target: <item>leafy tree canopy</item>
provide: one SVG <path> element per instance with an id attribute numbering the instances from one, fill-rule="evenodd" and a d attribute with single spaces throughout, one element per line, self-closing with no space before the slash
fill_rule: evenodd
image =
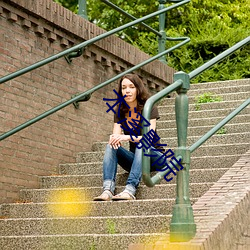
<path id="1" fill-rule="evenodd" d="M 191 2 L 167 13 L 166 17 L 166 32 L 169 37 L 187 36 L 191 38 L 191 42 L 169 54 L 167 57 L 168 64 L 177 70 L 181 70 L 188 73 L 241 40 L 250 35 L 250 30 L 249 26 L 250 22 L 250 0 L 192 0 Z M 194 82 L 202 82 L 224 80 L 246 78 L 250 78 L 250 45 L 248 45 L 194 79 Z M 124 16 L 104 3 L 100 0 L 87 0 L 88 17 L 90 21 L 95 23 L 102 28 L 106 30 L 110 30 L 131 21 L 129 18 Z M 158 47 L 158 40 L 155 34 L 154 34 L 141 25 L 129 28 L 116 35 L 151 55 L 156 55 Z M 130 14 L 138 18 L 158 10 L 159 1 L 141 0 L 135 1 L 129 0 L 125 1 L 121 0 L 112 0 L 112 2 Z M 54 0 L 76 13 L 78 6 L 78 0 Z M 158 17 L 145 21 L 148 25 L 157 30 L 159 26 Z M 166 45 L 167 49 L 177 43 L 167 41 Z M 165 6 L 170 5 L 174 3 L 167 3 Z"/>

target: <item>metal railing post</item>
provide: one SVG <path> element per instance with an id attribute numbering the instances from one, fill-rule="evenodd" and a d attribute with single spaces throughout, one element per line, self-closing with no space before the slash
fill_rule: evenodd
<path id="1" fill-rule="evenodd" d="M 87 7 L 86 0 L 78 0 L 78 12 L 77 14 L 87 20 L 88 20 L 87 11 Z M 70 53 L 69 54 L 64 56 L 66 60 L 69 64 L 72 62 L 72 58 L 80 57 L 83 53 L 83 48 L 79 49 L 78 51 L 74 51 Z"/>
<path id="2" fill-rule="evenodd" d="M 183 84 L 177 91 L 178 95 L 175 100 L 175 105 L 176 121 L 178 141 L 178 147 L 175 151 L 175 156 L 182 156 L 182 164 L 184 169 L 178 172 L 177 171 L 176 198 L 176 203 L 173 208 L 173 213 L 171 222 L 170 227 L 170 241 L 188 241 L 193 238 L 196 232 L 196 226 L 194 220 L 193 212 L 190 200 L 189 189 L 189 179 L 190 157 L 190 152 L 187 148 L 187 139 L 188 117 L 188 99 L 187 92 L 190 87 L 190 82 L 188 74 L 182 72 L 178 72 L 174 74 L 174 81 L 182 80 Z"/>
<path id="3" fill-rule="evenodd" d="M 86 0 L 78 0 L 78 8 L 79 6 L 78 11 L 78 15 L 86 19 L 87 20 L 88 20 L 87 9 L 87 5 Z"/>
<path id="4" fill-rule="evenodd" d="M 136 20 L 137 18 L 123 10 L 124 9 L 119 8 L 119 7 L 108 0 L 101 0 L 102 2 L 119 12 L 125 16 L 133 20 Z M 139 24 L 143 26 L 146 28 L 150 31 L 157 35 L 157 36 L 161 36 L 160 32 L 159 32 L 143 22 Z"/>
<path id="5" fill-rule="evenodd" d="M 159 15 L 159 31 L 161 35 L 161 36 L 158 37 L 158 53 L 160 53 L 165 50 L 166 46 L 166 36 L 165 27 L 166 13 L 163 13 Z M 164 9 L 165 7 L 166 0 L 159 0 L 159 6 L 158 10 Z M 164 56 L 159 59 L 162 62 L 166 64 L 167 63 L 166 58 L 166 56 Z"/>

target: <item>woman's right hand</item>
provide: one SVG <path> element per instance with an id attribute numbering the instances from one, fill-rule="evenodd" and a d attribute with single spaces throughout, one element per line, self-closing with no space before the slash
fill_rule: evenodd
<path id="1" fill-rule="evenodd" d="M 108 142 L 111 148 L 118 149 L 121 145 L 121 141 L 129 141 L 129 135 L 116 134 L 112 134 L 111 136 L 110 134 L 110 138 L 109 142 Z"/>

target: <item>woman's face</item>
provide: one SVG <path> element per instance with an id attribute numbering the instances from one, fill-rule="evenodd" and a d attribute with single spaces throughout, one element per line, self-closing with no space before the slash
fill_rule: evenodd
<path id="1" fill-rule="evenodd" d="M 123 79 L 121 84 L 122 90 L 122 94 L 123 96 L 126 95 L 125 100 L 127 104 L 136 102 L 137 92 L 137 90 L 133 82 L 132 83 L 129 79 L 125 78 L 126 79 Z"/>

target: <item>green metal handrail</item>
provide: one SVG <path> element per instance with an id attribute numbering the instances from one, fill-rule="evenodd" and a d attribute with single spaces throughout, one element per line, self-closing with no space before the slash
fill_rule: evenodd
<path id="1" fill-rule="evenodd" d="M 175 101 L 175 105 L 176 121 L 178 142 L 178 146 L 175 153 L 177 159 L 182 159 L 183 170 L 177 172 L 177 191 L 176 204 L 174 205 L 173 214 L 170 226 L 170 240 L 175 241 L 187 241 L 194 237 L 196 231 L 196 227 L 194 220 L 193 212 L 190 200 L 189 189 L 189 178 L 190 158 L 191 152 L 192 152 L 201 145 L 219 129 L 228 122 L 242 110 L 248 106 L 250 102 L 250 99 L 248 99 L 234 111 L 230 114 L 212 129 L 203 136 L 195 143 L 191 147 L 187 148 L 188 108 L 188 101 L 187 92 L 190 88 L 190 79 L 193 78 L 228 56 L 250 42 L 250 36 L 249 36 L 225 51 L 200 67 L 188 74 L 184 72 L 178 72 L 174 74 L 174 83 L 151 97 L 146 101 L 143 111 L 143 115 L 146 120 L 150 120 L 150 115 L 153 105 L 172 91 L 177 90 L 178 94 Z M 142 173 L 143 179 L 146 185 L 151 187 L 158 183 L 168 171 L 158 173 L 152 177 L 150 175 L 150 158 L 143 155 L 142 158 Z M 142 137 L 149 131 L 148 127 L 144 126 L 145 122 L 143 122 L 143 130 Z M 148 149 L 145 153 L 151 153 Z"/>
<path id="2" fill-rule="evenodd" d="M 0 141 L 14 134 L 23 129 L 52 114 L 69 105 L 80 100 L 82 101 L 85 100 L 89 100 L 92 93 L 103 87 L 120 78 L 124 75 L 138 69 L 147 64 L 174 50 L 183 45 L 189 42 L 191 40 L 188 38 L 182 39 L 185 40 L 176 45 L 169 49 L 168 49 L 161 53 L 156 55 L 137 65 L 125 71 L 106 81 L 88 90 L 61 104 L 30 120 L 5 133 L 0 136 Z"/>
<path id="3" fill-rule="evenodd" d="M 189 150 L 191 153 L 193 152 L 200 146 L 204 143 L 213 135 L 221 128 L 232 119 L 245 108 L 250 104 L 250 98 L 245 101 L 237 108 L 227 116 L 210 130 L 197 141 L 191 146 L 190 145 Z"/>
<path id="4" fill-rule="evenodd" d="M 138 19 L 130 22 L 126 24 L 100 35 L 93 38 L 87 41 L 81 43 L 63 51 L 57 54 L 42 60 L 32 65 L 0 78 L 0 84 L 1 84 L 16 77 L 20 76 L 30 71 L 56 60 L 73 52 L 77 52 L 82 49 L 98 41 L 116 33 L 131 26 L 135 25 L 155 16 L 159 15 L 173 9 L 185 4 L 189 2 L 191 0 L 185 0 L 181 2 L 157 11 Z"/>

